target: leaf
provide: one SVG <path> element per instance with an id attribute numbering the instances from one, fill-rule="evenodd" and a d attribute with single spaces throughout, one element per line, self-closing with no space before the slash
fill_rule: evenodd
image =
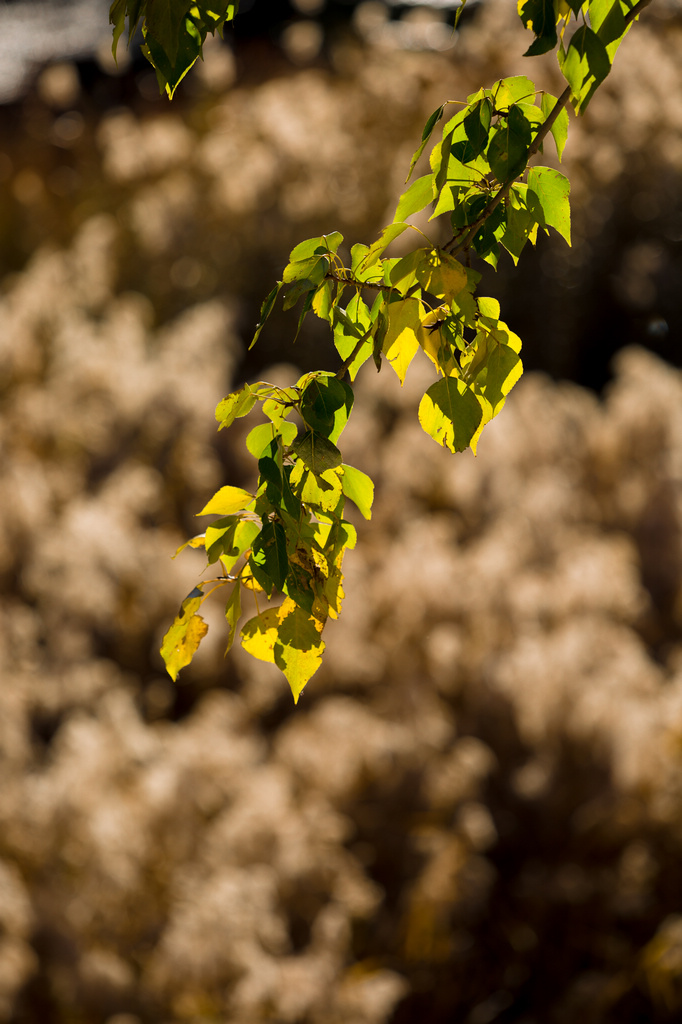
<path id="1" fill-rule="evenodd" d="M 194 588 L 182 603 L 180 611 L 164 637 L 160 652 L 164 660 L 169 676 L 175 681 L 180 670 L 190 663 L 202 639 L 208 631 L 208 626 L 196 612 L 206 595 L 198 588 Z"/>
<path id="2" fill-rule="evenodd" d="M 484 151 L 487 146 L 492 114 L 492 104 L 489 98 L 485 97 L 478 101 L 466 116 L 463 122 L 464 129 L 469 145 L 467 153 L 467 161 L 479 157 Z"/>
<path id="3" fill-rule="evenodd" d="M 520 175 L 526 167 L 532 132 L 530 123 L 517 105 L 513 104 L 509 109 L 508 115 L 494 133 L 488 149 L 487 156 L 494 175 L 502 185 Z"/>
<path id="4" fill-rule="evenodd" d="M 366 269 L 372 266 L 391 242 L 395 240 L 401 234 L 410 226 L 406 223 L 396 223 L 394 222 L 383 229 L 378 240 L 373 243 L 363 261 L 362 268 Z"/>
<path id="5" fill-rule="evenodd" d="M 192 4 L 192 0 L 147 0 L 145 16 L 147 31 L 164 51 L 171 65 L 175 67 L 181 34 L 184 27 L 184 19 Z"/>
<path id="6" fill-rule="evenodd" d="M 523 56 L 534 56 L 542 54 L 554 49 L 557 45 L 556 16 L 554 0 L 518 0 L 518 12 L 525 27 L 534 31 L 536 38 Z"/>
<path id="7" fill-rule="evenodd" d="M 112 48 L 112 54 L 116 63 L 116 58 L 118 42 L 124 30 L 127 4 L 125 0 L 114 0 L 110 7 L 109 18 L 109 23 L 114 26 Z"/>
<path id="8" fill-rule="evenodd" d="M 228 516 L 215 521 L 207 529 L 205 535 L 205 546 L 209 564 L 215 563 L 226 548 L 230 549 L 234 535 L 236 526 L 241 520 L 236 516 Z"/>
<path id="9" fill-rule="evenodd" d="M 433 112 L 427 121 L 422 134 L 421 144 L 415 152 L 412 157 L 406 181 L 409 181 L 416 164 L 423 152 L 437 123 L 439 122 L 443 115 L 445 104 L 443 104 Z"/>
<path id="10" fill-rule="evenodd" d="M 531 168 L 528 177 L 527 206 L 542 226 L 551 226 L 561 234 L 570 246 L 571 243 L 570 214 L 570 205 L 569 201 L 570 183 L 566 177 L 556 170 L 545 167 L 538 166 Z"/>
<path id="11" fill-rule="evenodd" d="M 527 241 L 531 241 L 534 245 L 536 239 L 538 223 L 534 215 L 528 210 L 526 200 L 527 188 L 525 184 L 515 183 L 511 188 L 508 202 L 506 208 L 506 228 L 500 240 L 512 257 L 516 264 Z"/>
<path id="12" fill-rule="evenodd" d="M 315 255 L 306 259 L 287 264 L 283 272 L 283 283 L 288 284 L 300 282 L 309 288 L 312 286 L 316 287 L 323 281 L 329 267 L 329 258 L 325 255 Z"/>
<path id="13" fill-rule="evenodd" d="M 269 588 L 268 584 L 273 584 L 278 591 L 282 591 L 288 570 L 288 563 L 285 531 L 280 522 L 268 520 L 264 524 L 260 533 L 254 540 L 249 564 L 255 576 L 267 592 Z"/>
<path id="14" fill-rule="evenodd" d="M 290 445 L 296 437 L 297 429 L 295 423 L 283 421 L 277 428 L 271 423 L 259 424 L 250 431 L 245 440 L 247 450 L 257 460 L 274 437 L 281 436 L 284 445 Z"/>
<path id="15" fill-rule="evenodd" d="M 300 413 L 307 426 L 312 430 L 335 442 L 346 424 L 353 402 L 353 393 L 351 388 L 331 374 L 316 376 L 304 389 L 301 398 Z"/>
<path id="16" fill-rule="evenodd" d="M 260 524 L 254 520 L 246 520 L 242 519 L 237 522 L 231 537 L 225 536 L 223 543 L 223 552 L 220 556 L 220 563 L 228 574 L 237 562 L 250 548 L 255 538 L 260 533 Z"/>
<path id="17" fill-rule="evenodd" d="M 415 180 L 405 193 L 400 197 L 393 220 L 394 224 L 405 222 L 410 216 L 422 210 L 430 204 L 433 198 L 433 175 L 429 173 Z"/>
<path id="18" fill-rule="evenodd" d="M 291 252 L 289 258 L 289 263 L 294 263 L 308 259 L 316 254 L 319 256 L 329 252 L 336 253 L 340 244 L 343 240 L 343 236 L 340 232 L 337 231 L 306 240 L 298 244 Z"/>
<path id="19" fill-rule="evenodd" d="M 272 311 L 278 294 L 283 285 L 283 281 L 279 281 L 266 297 L 261 306 L 259 320 L 257 324 L 253 338 L 249 346 L 249 350 L 255 345 L 266 321 Z"/>
<path id="20" fill-rule="evenodd" d="M 235 585 L 225 607 L 225 615 L 228 627 L 228 637 L 225 655 L 227 655 L 233 645 L 237 625 L 242 613 L 241 610 L 241 585 L 238 579 Z"/>
<path id="21" fill-rule="evenodd" d="M 223 516 L 230 515 L 247 508 L 254 499 L 254 495 L 241 488 L 232 486 L 224 486 L 217 492 L 196 516 L 213 514 Z"/>
<path id="22" fill-rule="evenodd" d="M 295 441 L 291 447 L 292 452 L 301 459 L 305 466 L 313 472 L 318 475 L 327 470 L 336 468 L 342 464 L 341 452 L 332 442 L 308 429 L 300 438 Z"/>
<path id="23" fill-rule="evenodd" d="M 354 502 L 363 517 L 367 520 L 371 519 L 371 511 L 374 495 L 374 485 L 370 477 L 361 471 L 351 466 L 343 464 L 341 482 L 344 495 Z"/>
<path id="24" fill-rule="evenodd" d="M 251 619 L 242 627 L 241 634 L 242 645 L 247 652 L 260 660 L 274 664 L 283 672 L 291 688 L 295 703 L 297 703 L 303 688 L 320 666 L 325 644 L 320 638 L 324 623 L 297 606 L 291 598 L 286 598 L 279 608 L 270 609 Z"/>
<path id="25" fill-rule="evenodd" d="M 450 302 L 466 287 L 468 280 L 466 270 L 458 260 L 446 253 L 433 250 L 420 250 L 422 256 L 416 272 L 417 279 L 425 291 L 439 298 L 443 298 Z"/>
<path id="26" fill-rule="evenodd" d="M 419 420 L 422 428 L 442 446 L 447 448 L 454 453 L 465 450 L 469 446 L 482 418 L 482 409 L 476 397 L 463 381 L 453 377 L 445 377 L 431 386 L 423 397 L 419 407 Z"/>
<path id="27" fill-rule="evenodd" d="M 186 17 L 184 23 L 184 30 L 178 37 L 176 57 L 171 61 L 164 48 L 149 30 L 147 24 L 143 24 L 143 37 L 145 41 L 142 51 L 154 68 L 161 92 L 165 90 L 169 98 L 172 99 L 177 87 L 201 54 L 202 37 L 190 17 Z"/>
<path id="28" fill-rule="evenodd" d="M 386 309 L 387 326 L 382 346 L 382 350 L 403 386 L 407 370 L 419 348 L 421 331 L 421 320 L 423 313 L 422 303 L 417 298 L 406 298 L 390 302 Z"/>
<path id="29" fill-rule="evenodd" d="M 236 419 L 247 415 L 256 403 L 257 397 L 253 393 L 249 385 L 245 384 L 239 391 L 230 394 L 220 402 L 216 408 L 215 417 L 220 425 L 219 430 L 229 427 Z"/>
<path id="30" fill-rule="evenodd" d="M 612 62 L 619 47 L 631 25 L 626 26 L 622 0 L 592 0 L 589 11 L 591 26 L 605 46 L 608 58 Z"/>
<path id="31" fill-rule="evenodd" d="M 524 75 L 519 75 L 506 78 L 497 83 L 493 90 L 496 110 L 507 108 L 513 104 L 521 101 L 532 102 L 537 91 L 534 83 Z"/>
<path id="32" fill-rule="evenodd" d="M 333 316 L 334 320 L 334 344 L 344 363 L 351 355 L 362 338 L 366 338 L 365 344 L 360 346 L 352 362 L 348 367 L 348 374 L 353 381 L 359 369 L 372 353 L 372 343 L 370 331 L 371 326 L 370 311 L 357 292 L 345 310 L 335 307 Z"/>
<path id="33" fill-rule="evenodd" d="M 564 57 L 561 48 L 558 52 L 560 66 L 564 76 L 571 87 L 575 112 L 584 113 L 597 87 L 606 77 L 610 71 L 611 66 L 606 48 L 597 34 L 585 25 L 576 30 Z"/>
<path id="34" fill-rule="evenodd" d="M 568 113 L 565 107 L 560 111 L 550 130 L 555 143 L 559 160 L 561 160 L 567 139 L 569 123 Z M 546 121 L 558 101 L 555 97 L 548 93 L 544 93 L 541 100 L 541 109 Z"/>

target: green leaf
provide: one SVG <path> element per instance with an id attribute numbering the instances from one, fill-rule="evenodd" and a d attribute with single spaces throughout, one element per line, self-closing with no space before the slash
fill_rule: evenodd
<path id="1" fill-rule="evenodd" d="M 266 297 L 261 306 L 259 320 L 257 324 L 253 338 L 249 346 L 249 350 L 254 346 L 274 306 L 278 294 L 284 283 L 279 281 Z"/>
<path id="2" fill-rule="evenodd" d="M 245 623 L 241 631 L 242 646 L 248 653 L 259 659 L 276 665 L 286 676 L 296 704 L 305 685 L 320 666 L 325 645 L 320 636 L 324 623 L 297 606 L 289 597 L 277 608 L 269 609 Z"/>
<path id="3" fill-rule="evenodd" d="M 256 578 L 267 592 L 273 584 L 278 591 L 282 591 L 288 570 L 288 562 L 285 530 L 280 522 L 270 520 L 265 522 L 260 533 L 254 540 L 249 564 Z"/>
<path id="4" fill-rule="evenodd" d="M 554 49 L 557 44 L 556 19 L 555 0 L 518 0 L 518 12 L 525 27 L 533 31 L 536 38 L 523 56 L 532 56 L 539 55 Z"/>
<path id="5" fill-rule="evenodd" d="M 231 547 L 236 527 L 241 520 L 236 516 L 227 516 L 216 521 L 207 528 L 205 535 L 205 546 L 209 564 L 215 563 L 222 554 Z"/>
<path id="6" fill-rule="evenodd" d="M 236 563 L 250 548 L 255 538 L 260 532 L 260 524 L 254 520 L 239 519 L 231 535 L 227 534 L 222 541 L 223 552 L 220 556 L 220 561 L 226 572 L 230 572 Z"/>
<path id="7" fill-rule="evenodd" d="M 257 402 L 257 396 L 253 394 L 249 385 L 245 384 L 239 391 L 230 394 L 220 402 L 216 408 L 215 417 L 220 425 L 219 430 L 231 426 L 235 419 L 246 416 Z"/>
<path id="8" fill-rule="evenodd" d="M 464 119 L 463 124 L 466 137 L 470 145 L 468 160 L 478 158 L 484 151 L 488 142 L 492 113 L 492 104 L 489 98 L 485 97 L 476 103 Z"/>
<path id="9" fill-rule="evenodd" d="M 289 258 L 289 263 L 295 263 L 307 260 L 315 255 L 319 256 L 329 253 L 336 253 L 340 244 L 343 240 L 343 236 L 340 232 L 336 231 L 328 234 L 315 237 L 304 241 L 298 244 L 291 252 Z"/>
<path id="10" fill-rule="evenodd" d="M 349 377 L 354 380 L 359 369 L 372 353 L 372 342 L 370 330 L 372 326 L 369 309 L 357 292 L 344 310 L 335 306 L 333 315 L 334 323 L 334 344 L 344 364 L 351 355 L 362 338 L 366 338 L 365 342 L 359 349 L 348 368 Z"/>
<path id="11" fill-rule="evenodd" d="M 175 66 L 178 54 L 179 43 L 184 27 L 184 20 L 192 4 L 192 0 L 147 0 L 145 18 L 148 37 L 146 41 L 149 46 L 149 36 L 162 48 L 171 66 Z"/>
<path id="12" fill-rule="evenodd" d="M 237 581 L 227 602 L 225 609 L 225 615 L 228 627 L 228 637 L 225 655 L 229 653 L 234 641 L 238 622 L 241 617 L 241 583 Z"/>
<path id="13" fill-rule="evenodd" d="M 406 221 L 408 217 L 422 210 L 432 202 L 433 196 L 433 175 L 429 173 L 418 178 L 413 183 L 400 198 L 393 220 L 395 225 Z"/>
<path id="14" fill-rule="evenodd" d="M 516 103 L 515 104 L 510 107 L 508 115 L 494 133 L 488 149 L 487 156 L 492 170 L 497 180 L 503 184 L 519 176 L 524 170 L 528 160 L 528 153 L 531 141 L 531 125 Z"/>
<path id="15" fill-rule="evenodd" d="M 415 166 L 426 146 L 436 125 L 442 118 L 445 104 L 443 104 L 434 111 L 427 121 L 422 134 L 422 139 L 420 145 L 412 157 L 406 181 L 409 181 Z"/>
<path id="16" fill-rule="evenodd" d="M 331 374 L 319 374 L 304 388 L 301 398 L 300 413 L 307 426 L 312 430 L 335 442 L 346 424 L 353 402 L 353 393 L 351 388 Z"/>
<path id="17" fill-rule="evenodd" d="M 551 128 L 551 133 L 554 139 L 559 160 L 561 160 L 565 145 L 567 140 L 569 123 L 568 113 L 565 106 L 558 115 Z M 548 93 L 544 93 L 541 100 L 541 108 L 545 121 L 549 117 L 555 106 L 558 101 L 555 97 Z"/>
<path id="18" fill-rule="evenodd" d="M 309 470 L 318 475 L 327 470 L 336 468 L 342 464 L 341 452 L 331 441 L 308 430 L 292 444 L 291 450 L 303 463 Z"/>
<path id="19" fill-rule="evenodd" d="M 199 516 L 213 514 L 223 516 L 227 516 L 246 509 L 254 499 L 254 495 L 241 488 L 232 486 L 224 486 L 217 492 L 197 515 Z"/>
<path id="20" fill-rule="evenodd" d="M 527 241 L 535 243 L 538 224 L 535 216 L 528 210 L 526 200 L 527 188 L 525 184 L 517 183 L 512 186 L 506 209 L 506 227 L 500 241 L 510 254 L 516 264 Z"/>
<path id="21" fill-rule="evenodd" d="M 353 502 L 366 520 L 371 519 L 371 511 L 374 495 L 374 485 L 370 477 L 361 471 L 344 463 L 342 467 L 343 473 L 341 479 L 343 494 Z"/>
<path id="22" fill-rule="evenodd" d="M 609 60 L 613 63 L 614 56 L 628 31 L 631 25 L 626 26 L 622 0 L 591 0 L 589 11 L 591 26 L 605 46 Z"/>
<path id="23" fill-rule="evenodd" d="M 271 423 L 259 424 L 250 431 L 245 440 L 247 450 L 257 460 L 274 437 L 280 436 L 285 445 L 290 445 L 296 437 L 297 429 L 295 423 L 283 421 L 277 428 Z"/>
<path id="24" fill-rule="evenodd" d="M 114 0 L 110 7 L 109 18 L 109 23 L 114 26 L 112 48 L 112 54 L 116 62 L 117 47 L 120 37 L 124 31 L 127 6 L 126 0 Z"/>
<path id="25" fill-rule="evenodd" d="M 202 639 L 208 631 L 208 625 L 196 612 L 206 596 L 197 586 L 185 599 L 182 603 L 180 611 L 164 637 L 160 652 L 164 660 L 169 676 L 175 681 L 180 670 L 190 663 Z"/>
<path id="26" fill-rule="evenodd" d="M 462 380 L 447 376 L 433 384 L 422 398 L 419 408 L 419 421 L 423 429 L 441 445 L 454 453 L 465 450 L 470 444 L 482 419 L 482 409 L 475 395 Z"/>
<path id="27" fill-rule="evenodd" d="M 143 26 L 143 37 L 145 41 L 142 51 L 155 69 L 160 91 L 165 90 L 169 98 L 172 99 L 177 87 L 202 53 L 202 37 L 190 17 L 186 17 L 184 24 L 184 31 L 179 34 L 175 58 L 171 60 L 165 49 L 148 28 L 148 21 Z"/>
<path id="28" fill-rule="evenodd" d="M 496 110 L 502 110 L 520 101 L 533 102 L 536 92 L 536 86 L 530 79 L 522 75 L 505 78 L 497 83 L 493 90 L 495 106 Z"/>
<path id="29" fill-rule="evenodd" d="M 598 86 L 607 76 L 611 67 L 606 47 L 597 34 L 586 26 L 580 26 L 573 35 L 565 57 L 560 49 L 558 53 L 562 73 L 571 87 L 575 109 L 580 113 L 584 112 Z"/>
<path id="30" fill-rule="evenodd" d="M 542 226 L 551 226 L 561 234 L 570 246 L 571 242 L 570 213 L 569 193 L 571 184 L 566 177 L 554 169 L 536 166 L 531 169 L 528 176 L 527 206 Z"/>
<path id="31" fill-rule="evenodd" d="M 379 238 L 370 248 L 363 261 L 363 269 L 366 270 L 379 258 L 388 245 L 407 229 L 410 225 L 406 223 L 392 223 L 383 229 Z"/>
<path id="32" fill-rule="evenodd" d="M 288 263 L 283 272 L 283 282 L 287 284 L 298 282 L 309 282 L 308 288 L 312 285 L 316 287 L 322 282 L 329 268 L 329 257 L 325 255 L 315 255 L 306 259 Z"/>

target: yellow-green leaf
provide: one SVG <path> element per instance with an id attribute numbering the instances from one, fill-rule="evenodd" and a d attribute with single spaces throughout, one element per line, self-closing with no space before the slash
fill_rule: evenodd
<path id="1" fill-rule="evenodd" d="M 169 675 L 175 681 L 180 670 L 190 663 L 203 637 L 208 632 L 208 626 L 202 618 L 196 612 L 205 596 L 199 588 L 195 588 L 183 601 L 180 611 L 164 637 L 160 652 L 164 660 Z"/>
<path id="2" fill-rule="evenodd" d="M 465 450 L 470 445 L 482 418 L 482 409 L 475 395 L 462 380 L 450 376 L 438 381 L 428 389 L 420 404 L 419 411 L 419 420 L 422 428 L 442 446 L 450 449 L 453 453 Z"/>
<path id="3" fill-rule="evenodd" d="M 357 468 L 344 464 L 342 468 L 343 472 L 341 483 L 344 495 L 353 501 L 364 518 L 369 520 L 371 516 L 371 511 L 374 495 L 374 485 L 371 478 Z"/>
<path id="4" fill-rule="evenodd" d="M 276 665 L 286 676 L 296 704 L 305 685 L 320 666 L 325 645 L 320 638 L 324 623 L 297 606 L 290 598 L 286 598 L 280 607 L 267 610 L 246 622 L 241 631 L 242 645 L 247 652 L 260 660 Z"/>

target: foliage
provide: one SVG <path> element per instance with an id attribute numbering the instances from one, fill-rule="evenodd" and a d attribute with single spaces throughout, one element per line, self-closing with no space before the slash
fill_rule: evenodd
<path id="1" fill-rule="evenodd" d="M 166 635 L 161 652 L 172 679 L 190 661 L 208 627 L 198 612 L 203 600 L 218 587 L 231 587 L 226 609 L 228 652 L 235 638 L 244 599 L 254 604 L 255 614 L 240 628 L 241 645 L 254 657 L 277 665 L 289 681 L 295 701 L 321 662 L 326 619 L 338 617 L 343 597 L 343 557 L 356 543 L 356 531 L 343 513 L 348 499 L 369 519 L 374 485 L 361 470 L 344 464 L 338 444 L 353 407 L 353 383 L 360 368 L 371 359 L 378 371 L 386 360 L 402 385 L 412 360 L 420 353 L 432 362 L 437 377 L 421 400 L 418 413 L 423 430 L 453 453 L 476 448 L 485 425 L 499 413 L 522 372 L 521 341 L 502 320 L 498 301 L 476 294 L 481 275 L 470 265 L 474 257 L 496 266 L 504 251 L 517 263 L 525 245 L 553 228 L 570 244 L 569 181 L 558 170 L 533 162 L 550 133 L 560 161 L 568 134 L 568 104 L 582 114 L 609 70 L 620 43 L 649 0 L 518 0 L 518 16 L 534 36 L 527 57 L 554 51 L 567 86 L 559 98 L 540 90 L 524 75 L 504 79 L 461 100 L 447 100 L 429 118 L 409 168 L 407 182 L 445 114 L 450 114 L 430 154 L 428 171 L 411 182 L 398 201 L 394 217 L 371 246 L 356 242 L 345 261 L 340 254 L 344 239 L 336 230 L 296 245 L 280 280 L 264 300 L 252 346 L 280 298 L 285 310 L 298 306 L 297 333 L 309 312 L 327 323 L 342 364 L 336 371 L 314 370 L 286 389 L 262 381 L 244 386 L 220 402 L 215 414 L 221 430 L 258 407 L 266 420 L 253 428 L 245 441 L 259 468 L 255 491 L 223 486 L 199 514 L 219 517 L 188 544 L 203 549 L 220 574 L 197 584 Z M 111 10 L 115 49 L 128 17 L 129 40 L 141 22 L 146 53 L 169 96 L 199 56 L 205 37 L 233 17 L 237 5 L 186 0 L 115 0 Z M 385 255 L 390 243 L 409 230 L 417 236 L 418 246 L 400 258 Z M 433 239 L 409 221 L 427 208 L 434 226 Z"/>

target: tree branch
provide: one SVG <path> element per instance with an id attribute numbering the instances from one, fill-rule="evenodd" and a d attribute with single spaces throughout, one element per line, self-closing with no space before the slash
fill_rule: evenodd
<path id="1" fill-rule="evenodd" d="M 443 246 L 444 250 L 455 256 L 468 247 L 481 227 L 503 199 L 507 197 L 511 186 L 518 175 L 504 183 L 474 223 L 467 228 L 463 229 Z M 529 148 L 528 155 L 528 161 L 538 151 L 542 143 L 551 130 L 560 113 L 568 104 L 572 92 L 568 85 L 555 104 L 551 112 L 538 131 Z M 652 0 L 640 0 L 640 3 L 648 4 Z"/>

